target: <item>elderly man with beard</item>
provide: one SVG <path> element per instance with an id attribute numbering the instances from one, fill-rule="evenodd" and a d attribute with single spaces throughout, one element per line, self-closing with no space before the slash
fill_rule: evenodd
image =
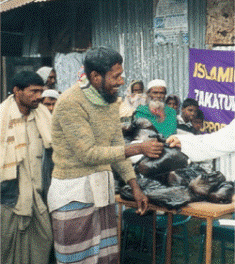
<path id="1" fill-rule="evenodd" d="M 115 208 L 115 193 L 112 169 L 118 172 L 122 177 L 132 188 L 134 197 L 138 205 L 137 213 L 144 214 L 148 206 L 148 200 L 137 185 L 136 178 L 131 162 L 128 157 L 138 154 L 143 154 L 157 159 L 162 152 L 163 144 L 153 140 L 125 147 L 121 127 L 117 99 L 119 86 L 124 84 L 122 76 L 123 69 L 122 65 L 123 59 L 119 53 L 109 48 L 100 47 L 88 50 L 84 62 L 84 69 L 89 82 L 78 82 L 72 87 L 63 93 L 58 100 L 54 110 L 52 122 L 52 134 L 54 169 L 52 175 L 52 180 L 48 195 L 48 201 L 49 209 L 52 213 L 52 218 L 56 257 L 59 263 L 106 263 L 118 263 L 117 228 Z"/>
<path id="2" fill-rule="evenodd" d="M 166 84 L 164 80 L 156 79 L 151 81 L 150 81 L 147 87 L 147 93 L 148 97 L 147 100 L 147 105 L 142 105 L 138 107 L 135 114 L 135 118 L 144 118 L 150 121 L 157 131 L 161 134 L 166 138 L 171 135 L 176 133 L 177 124 L 176 111 L 170 107 L 165 104 L 166 88 Z"/>

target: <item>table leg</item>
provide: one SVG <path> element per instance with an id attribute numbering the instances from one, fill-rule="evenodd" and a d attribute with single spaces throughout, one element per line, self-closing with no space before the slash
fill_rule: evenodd
<path id="1" fill-rule="evenodd" d="M 120 264 L 121 250 L 121 240 L 122 224 L 122 204 L 120 203 L 118 203 L 118 209 L 119 207 L 118 216 L 118 231 L 117 229 L 118 235 L 118 253 L 119 251 L 118 258 L 118 264 Z"/>
<path id="2" fill-rule="evenodd" d="M 152 263 L 155 264 L 156 264 L 156 211 L 153 211 L 153 247 L 152 251 L 153 249 L 152 256 L 153 256 L 152 259 Z"/>
<path id="3" fill-rule="evenodd" d="M 172 213 L 168 213 L 168 217 L 167 230 L 167 237 L 166 254 L 165 263 L 168 264 L 172 263 L 171 262 L 172 246 L 172 227 L 173 219 L 173 215 Z"/>
<path id="4" fill-rule="evenodd" d="M 213 219 L 211 218 L 207 218 L 207 222 L 206 237 L 206 256 L 205 263 L 207 264 L 211 264 L 212 252 L 212 233 L 213 223 Z"/>

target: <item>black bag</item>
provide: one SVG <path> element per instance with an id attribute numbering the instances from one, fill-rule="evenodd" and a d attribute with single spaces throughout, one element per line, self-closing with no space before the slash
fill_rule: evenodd
<path id="1" fill-rule="evenodd" d="M 209 194 L 215 190 L 218 190 L 218 188 L 222 182 L 225 182 L 225 176 L 220 172 L 215 171 L 215 172 L 208 173 L 200 175 L 191 181 L 189 185 L 190 190 L 194 193 L 195 197 L 197 197 L 200 199 L 206 200 Z"/>
<path id="2" fill-rule="evenodd" d="M 139 161 L 139 162 L 135 167 L 136 172 L 141 174 L 148 178 L 149 178 L 161 181 L 161 182 L 166 183 L 166 178 L 168 177 L 168 173 L 175 170 L 179 168 L 183 168 L 187 167 L 188 163 L 188 157 L 179 150 L 180 149 L 175 148 L 171 148 L 165 144 L 164 149 L 160 158 L 156 159 L 148 158 L 150 157 L 145 157 Z"/>
<path id="3" fill-rule="evenodd" d="M 156 138 L 160 142 L 164 143 L 164 149 L 160 158 L 156 159 L 151 158 L 147 157 L 143 157 L 135 166 L 136 173 L 139 173 L 146 177 L 159 180 L 164 183 L 168 173 L 179 168 L 183 168 L 187 167 L 188 163 L 188 157 L 184 154 L 177 148 L 170 148 L 168 144 L 165 143 L 166 139 L 155 129 L 151 122 L 144 118 L 133 119 L 133 120 L 128 129 L 124 132 L 124 136 L 127 141 L 140 140 L 144 141 L 152 138 Z"/>
<path id="4" fill-rule="evenodd" d="M 168 180 L 167 184 L 170 186 L 186 186 L 188 187 L 191 181 L 201 175 L 207 175 L 207 173 L 199 164 L 195 163 L 190 163 L 186 168 L 176 169 L 175 171 L 171 171 L 168 176 Z"/>
<path id="5" fill-rule="evenodd" d="M 177 209 L 189 203 L 191 200 L 189 189 L 182 186 L 172 187 L 168 187 L 160 183 L 159 181 L 146 178 L 142 177 L 143 178 L 137 178 L 137 181 L 140 187 L 143 192 L 149 199 L 151 203 L 162 207 L 166 207 L 168 209 Z M 121 188 L 120 195 L 123 199 L 130 200 L 134 200 L 134 199 L 131 188 L 128 184 Z"/>
<path id="6" fill-rule="evenodd" d="M 207 200 L 214 203 L 221 203 L 225 204 L 230 203 L 232 202 L 232 198 L 235 192 L 234 186 L 234 182 L 230 181 L 225 181 L 220 184 L 214 189 L 209 193 Z"/>

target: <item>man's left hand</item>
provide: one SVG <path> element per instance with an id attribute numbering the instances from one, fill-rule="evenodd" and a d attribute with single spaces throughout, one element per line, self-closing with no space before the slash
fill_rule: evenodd
<path id="1" fill-rule="evenodd" d="M 136 180 L 137 179 L 132 179 L 128 182 L 132 189 L 133 195 L 138 207 L 136 213 L 143 215 L 147 212 L 148 208 L 148 198 L 141 190 Z"/>

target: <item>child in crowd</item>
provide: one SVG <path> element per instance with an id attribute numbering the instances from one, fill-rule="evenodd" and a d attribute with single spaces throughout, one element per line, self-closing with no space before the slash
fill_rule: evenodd
<path id="1" fill-rule="evenodd" d="M 196 134 L 201 134 L 201 130 L 203 127 L 204 115 L 202 110 L 198 109 L 196 115 L 196 116 L 191 122 L 194 129 L 193 133 Z"/>
<path id="2" fill-rule="evenodd" d="M 170 107 L 176 110 L 177 113 L 179 113 L 180 103 L 180 98 L 177 96 L 173 94 L 169 95 L 168 95 L 165 101 L 166 104 Z"/>
<path id="3" fill-rule="evenodd" d="M 194 99 L 190 98 L 188 98 L 183 101 L 183 102 L 181 110 L 181 115 L 178 115 L 177 118 L 177 134 L 180 134 L 193 133 L 193 129 L 194 131 L 191 121 L 196 117 L 197 111 L 199 108 L 198 102 Z"/>

